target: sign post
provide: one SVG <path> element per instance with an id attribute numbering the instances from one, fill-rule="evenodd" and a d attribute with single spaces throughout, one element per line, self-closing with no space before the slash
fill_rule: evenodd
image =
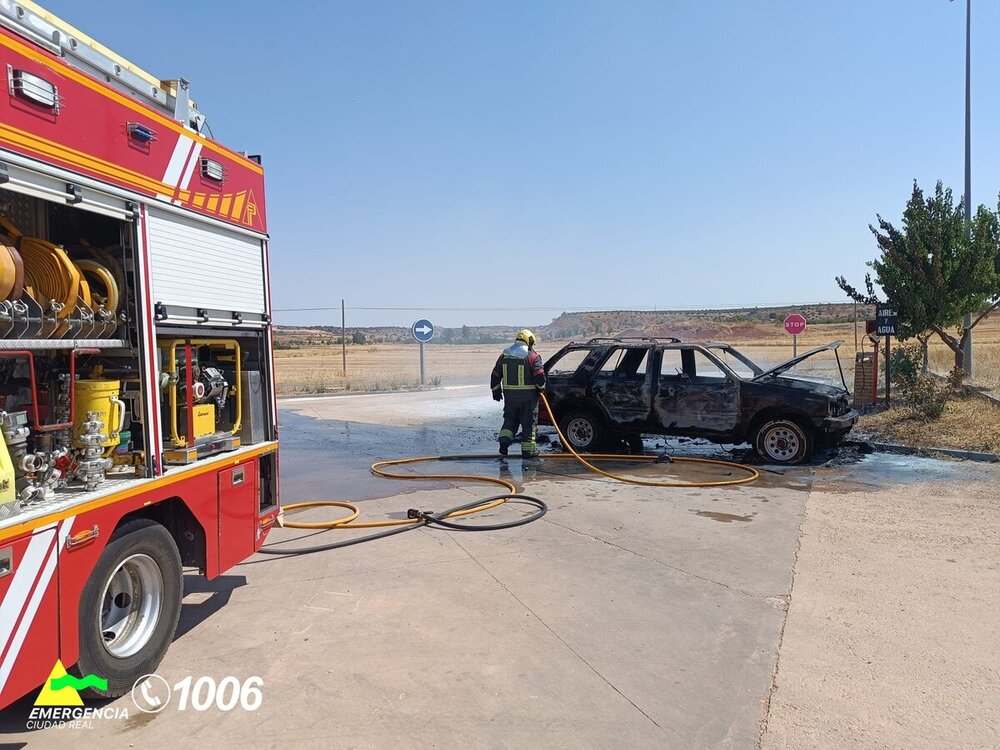
<path id="1" fill-rule="evenodd" d="M 797 336 L 805 331 L 806 327 L 806 319 L 801 314 L 793 313 L 786 317 L 784 321 L 784 328 L 785 332 L 793 337 L 793 357 L 797 356 Z"/>
<path id="2" fill-rule="evenodd" d="M 420 357 L 420 384 L 425 385 L 425 363 L 424 344 L 428 342 L 433 338 L 434 332 L 434 326 L 428 319 L 419 319 L 412 324 L 411 329 L 411 333 L 414 339 L 419 343 Z"/>
<path id="3" fill-rule="evenodd" d="M 879 358 L 880 345 L 879 338 L 876 333 L 877 328 L 877 324 L 875 320 L 865 320 L 866 335 L 873 344 L 873 365 L 874 373 L 872 391 L 872 404 L 877 406 L 877 401 Z"/>
<path id="4" fill-rule="evenodd" d="M 886 337 L 885 362 L 886 374 L 885 378 L 886 396 L 886 406 L 890 406 L 891 388 L 891 350 L 891 337 L 896 335 L 898 316 L 895 307 L 889 303 L 876 305 L 876 335 Z"/>

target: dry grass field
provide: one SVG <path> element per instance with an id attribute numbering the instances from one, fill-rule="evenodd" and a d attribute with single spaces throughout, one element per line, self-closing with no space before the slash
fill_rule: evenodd
<path id="1" fill-rule="evenodd" d="M 383 391 L 419 387 L 419 347 L 415 344 L 348 344 L 346 348 L 346 375 L 343 369 L 341 346 L 332 344 L 280 350 L 275 351 L 278 389 L 282 395 L 347 391 Z M 480 379 L 485 384 L 502 345 L 448 345 L 431 343 L 425 347 L 425 365 L 427 385 L 434 386 Z M 736 345 L 755 361 L 763 365 L 776 364 L 792 356 L 792 340 L 778 325 L 753 324 L 730 328 L 723 326 L 708 330 L 713 338 Z M 975 385 L 1000 390 L 1000 314 L 979 325 L 975 332 Z M 799 352 L 838 339 L 845 341 L 839 352 L 848 386 L 853 387 L 855 344 L 854 326 L 850 323 L 811 325 L 798 341 Z M 834 357 L 823 353 L 803 364 L 798 373 L 835 381 L 839 379 Z M 933 339 L 930 348 L 931 368 L 939 372 L 948 372 L 953 362 L 953 354 L 941 341 Z M 537 348 L 544 359 L 568 342 L 542 340 Z M 859 325 L 858 341 L 864 351 L 872 351 L 863 334 L 863 325 Z"/>
<path id="2" fill-rule="evenodd" d="M 343 370 L 341 346 L 332 342 L 328 344 L 275 350 L 278 390 L 281 395 L 299 395 L 350 391 L 369 392 L 419 388 L 419 347 L 415 344 L 349 344 L 346 348 L 346 375 Z M 864 416 L 858 428 L 875 439 L 918 446 L 954 448 L 993 452 L 1000 451 L 1000 407 L 972 396 L 949 403 L 941 420 L 926 422 L 896 400 L 894 409 Z M 425 347 L 426 382 L 429 387 L 461 383 L 482 382 L 485 395 L 491 369 L 503 345 L 458 345 L 430 344 Z M 734 344 L 761 366 L 781 363 L 792 355 L 792 342 L 779 325 L 758 324 L 709 328 L 701 321 L 699 332 L 705 337 Z M 1000 314 L 979 325 L 974 334 L 975 375 L 972 384 L 1000 395 Z M 848 387 L 853 389 L 855 349 L 855 328 L 851 323 L 811 325 L 798 341 L 799 352 L 839 339 L 845 342 L 838 352 Z M 839 383 L 836 358 L 825 352 L 803 363 L 794 374 Z M 931 369 L 942 374 L 950 370 L 955 360 L 950 349 L 936 338 L 929 347 Z M 546 359 L 568 341 L 541 341 L 536 349 Z M 871 352 L 871 345 L 864 336 L 862 323 L 856 336 L 861 349 Z"/>
<path id="3" fill-rule="evenodd" d="M 978 325 L 973 331 L 973 342 L 974 346 L 973 361 L 974 376 L 970 384 L 990 389 L 1000 396 L 1000 311 Z M 954 367 L 954 356 L 950 349 L 936 338 L 929 347 L 930 368 L 936 372 L 946 373 Z"/>
<path id="4" fill-rule="evenodd" d="M 334 344 L 293 349 L 280 349 L 275 352 L 278 390 L 283 395 L 348 391 L 385 391 L 419 387 L 419 347 L 415 344 L 346 345 L 346 373 L 341 346 Z M 436 386 L 478 378 L 487 385 L 492 367 L 504 345 L 443 345 L 427 344 L 425 348 L 425 372 L 427 385 Z M 791 342 L 786 335 L 785 340 L 776 338 L 774 342 L 763 339 L 746 348 L 747 353 L 756 360 L 778 362 L 791 356 Z M 545 360 L 569 341 L 542 341 L 536 348 Z M 830 339 L 818 334 L 813 339 L 819 344 Z M 844 326 L 838 326 L 839 332 L 831 335 L 843 335 Z M 853 359 L 853 340 L 848 358 Z"/>
<path id="5" fill-rule="evenodd" d="M 343 368 L 341 345 L 318 346 L 294 349 L 280 349 L 275 352 L 276 376 L 279 395 L 349 391 L 365 392 L 397 390 L 419 387 L 419 349 L 417 345 L 388 344 L 362 345 L 348 344 L 346 348 L 346 375 Z M 484 345 L 440 345 L 430 344 L 425 347 L 426 384 L 434 386 L 479 376 L 486 383 L 500 347 Z M 543 356 L 556 350 L 539 348 Z"/>
<path id="6" fill-rule="evenodd" d="M 877 441 L 932 448 L 936 447 L 995 453 L 1000 453 L 1000 406 L 978 397 L 971 395 L 948 403 L 941 418 L 936 420 L 925 420 L 906 405 L 863 416 L 859 429 Z"/>

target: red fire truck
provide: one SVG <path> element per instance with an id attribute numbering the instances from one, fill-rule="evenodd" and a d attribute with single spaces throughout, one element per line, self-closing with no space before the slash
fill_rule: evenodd
<path id="1" fill-rule="evenodd" d="M 97 675 L 107 697 L 125 693 L 139 676 L 154 671 L 172 640 L 180 612 L 184 566 L 212 579 L 257 551 L 278 515 L 276 423 L 263 173 L 260 158 L 231 150 L 215 142 L 185 80 L 160 81 L 31 2 L 0 0 L 0 70 L 9 84 L 0 104 L 0 474 L 0 709 L 43 684 L 58 660 L 81 676 Z"/>

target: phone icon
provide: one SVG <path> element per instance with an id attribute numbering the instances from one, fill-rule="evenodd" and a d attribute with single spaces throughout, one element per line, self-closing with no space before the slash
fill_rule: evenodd
<path id="1" fill-rule="evenodd" d="M 143 699 L 152 706 L 156 707 L 160 707 L 162 703 L 161 699 L 152 693 L 152 689 L 148 681 L 145 681 L 140 687 Z"/>
<path id="2" fill-rule="evenodd" d="M 134 684 L 131 692 L 133 702 L 140 711 L 147 713 L 157 713 L 163 710 L 169 703 L 172 692 L 170 685 L 164 678 L 156 674 L 148 674 L 139 678 Z"/>

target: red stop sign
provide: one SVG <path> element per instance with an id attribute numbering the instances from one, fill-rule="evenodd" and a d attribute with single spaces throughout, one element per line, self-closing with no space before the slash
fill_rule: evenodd
<path id="1" fill-rule="evenodd" d="M 786 317 L 784 321 L 784 330 L 791 335 L 798 335 L 803 333 L 806 328 L 806 320 L 801 314 L 793 313 Z"/>

